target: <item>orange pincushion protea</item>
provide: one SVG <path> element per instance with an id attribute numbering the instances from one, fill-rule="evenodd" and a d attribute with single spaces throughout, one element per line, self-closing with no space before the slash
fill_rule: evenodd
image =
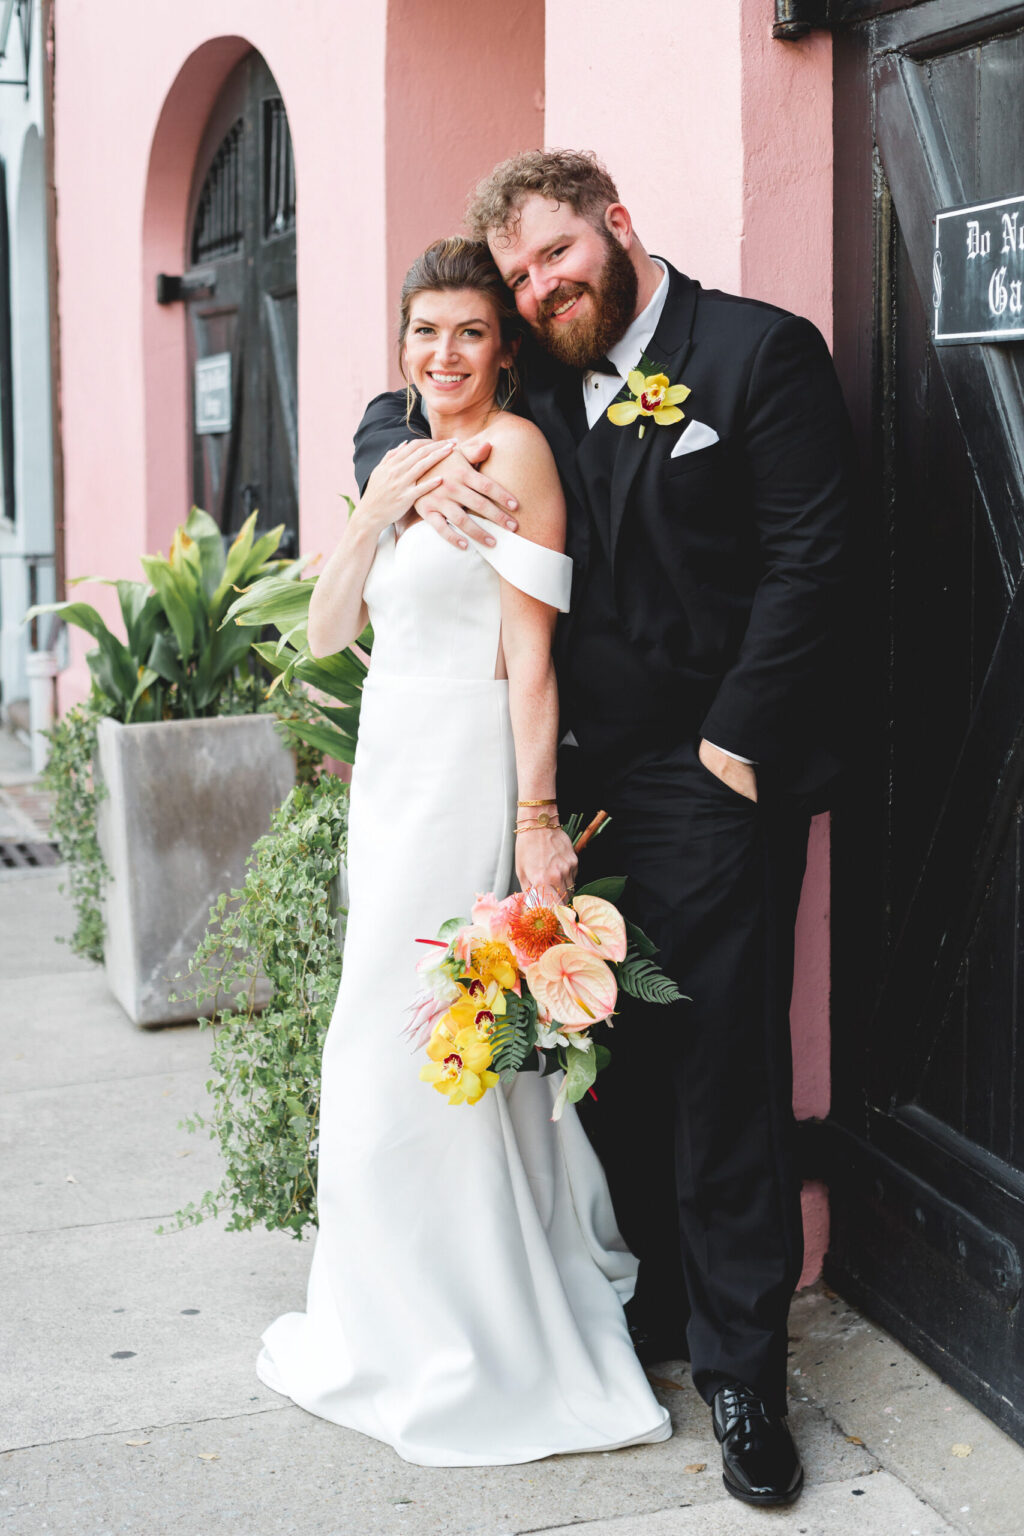
<path id="1" fill-rule="evenodd" d="M 524 893 L 515 893 L 502 904 L 503 932 L 520 965 L 526 966 L 538 960 L 553 944 L 564 943 L 566 936 L 557 910 L 560 903 L 559 893 L 551 889 L 539 887 Z"/>

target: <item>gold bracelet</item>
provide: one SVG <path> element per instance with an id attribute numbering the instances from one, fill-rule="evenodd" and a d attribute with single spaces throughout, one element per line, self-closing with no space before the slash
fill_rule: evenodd
<path id="1" fill-rule="evenodd" d="M 519 807 L 537 807 L 557 804 L 557 798 L 549 799 L 521 800 L 517 802 Z"/>
<path id="2" fill-rule="evenodd" d="M 557 827 L 560 825 L 559 819 L 557 813 L 553 814 L 546 812 L 540 812 L 532 822 L 521 824 L 525 826 L 528 825 L 532 828 Z"/>
<path id="3" fill-rule="evenodd" d="M 559 822 L 549 822 L 545 821 L 531 824 L 518 824 L 514 825 L 513 830 L 517 836 L 521 833 L 537 830 L 553 831 L 558 830 L 564 830 Z"/>

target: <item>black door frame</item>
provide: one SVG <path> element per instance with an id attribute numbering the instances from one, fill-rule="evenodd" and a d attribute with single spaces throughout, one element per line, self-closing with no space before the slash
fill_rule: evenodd
<path id="1" fill-rule="evenodd" d="M 832 1193 L 833 1239 L 825 1275 L 1019 1440 L 1024 1441 L 1024 1402 L 1007 1402 L 1004 1380 L 937 1339 L 923 1310 L 910 1316 L 884 1289 L 885 1263 L 866 1251 L 872 1243 L 931 1244 L 950 1259 L 965 1296 L 977 1295 L 1005 1320 L 1019 1314 L 1024 1277 L 1024 1175 L 906 1100 L 916 1048 L 932 1026 L 971 938 L 1007 827 L 1024 791 L 1024 720 L 1013 721 L 999 705 L 1024 669 L 1024 587 L 1009 596 L 1000 641 L 977 703 L 906 921 L 893 941 L 879 991 L 871 993 L 871 973 L 880 957 L 866 956 L 866 983 L 857 988 L 859 910 L 865 902 L 884 908 L 880 860 L 864 852 L 879 835 L 858 808 L 855 784 L 835 813 L 833 837 L 833 1107 L 817 1152 Z M 900 174 L 892 193 L 903 217 L 926 221 L 938 207 L 965 201 L 952 157 L 936 139 L 916 63 L 1024 28 L 1024 4 L 994 4 L 989 0 L 837 0 L 835 63 L 835 352 L 864 464 L 866 518 L 857 559 L 870 593 L 886 592 L 888 523 L 898 509 L 890 471 L 892 376 L 892 204 L 888 176 Z M 1024 400 L 999 348 L 944 348 L 940 366 L 957 400 L 1001 419 L 995 424 L 965 422 L 985 437 L 975 468 L 991 502 L 995 537 L 1020 539 L 1004 486 L 1020 481 L 1019 457 L 1024 454 Z M 858 638 L 864 691 L 856 709 L 869 743 L 890 727 L 871 683 L 885 675 L 888 629 L 868 620 Z M 878 1038 L 899 1052 L 897 1068 L 871 1051 Z M 945 900 L 951 888 L 964 893 L 951 922 Z M 932 1286 L 945 1283 L 938 1263 Z"/>

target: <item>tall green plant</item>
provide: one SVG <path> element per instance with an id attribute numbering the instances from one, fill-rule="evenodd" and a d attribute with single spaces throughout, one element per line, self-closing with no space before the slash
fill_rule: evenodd
<path id="1" fill-rule="evenodd" d="M 290 727 L 294 735 L 336 759 L 352 764 L 354 760 L 363 682 L 367 674 L 367 659 L 372 648 L 372 630 L 368 625 L 352 647 L 321 659 L 314 657 L 308 646 L 307 629 L 309 605 L 316 578 L 301 579 L 297 565 L 290 575 L 268 575 L 256 581 L 230 604 L 224 623 L 250 630 L 255 626 L 277 628 L 280 637 L 277 642 L 253 641 L 253 649 L 275 676 L 270 691 L 289 690 L 294 680 L 316 691 L 321 718 L 319 722 L 299 721 Z"/>
<path id="2" fill-rule="evenodd" d="M 124 723 L 220 715 L 225 697 L 252 685 L 248 657 L 257 628 L 223 623 L 236 591 L 268 576 L 278 576 L 290 563 L 274 558 L 283 530 L 283 524 L 257 539 L 255 533 L 256 512 L 250 516 L 226 552 L 219 527 L 207 513 L 194 507 L 186 523 L 175 530 L 168 557 L 159 554 L 140 558 L 146 581 L 78 578 L 76 584 L 93 580 L 116 588 L 126 638 L 115 636 L 92 604 L 71 600 L 33 607 L 26 619 L 52 612 L 87 632 L 98 644 L 86 657 L 97 689 L 108 702 L 108 714 Z"/>

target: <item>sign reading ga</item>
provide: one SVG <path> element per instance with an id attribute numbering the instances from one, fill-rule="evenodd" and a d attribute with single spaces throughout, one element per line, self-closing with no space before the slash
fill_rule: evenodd
<path id="1" fill-rule="evenodd" d="M 934 341 L 939 344 L 1024 339 L 1024 194 L 996 201 L 943 210 L 936 215 L 933 266 Z"/>
<path id="2" fill-rule="evenodd" d="M 231 406 L 231 353 L 225 352 L 198 360 L 195 365 L 195 433 L 200 434 L 224 433 L 230 431 L 232 423 Z"/>

